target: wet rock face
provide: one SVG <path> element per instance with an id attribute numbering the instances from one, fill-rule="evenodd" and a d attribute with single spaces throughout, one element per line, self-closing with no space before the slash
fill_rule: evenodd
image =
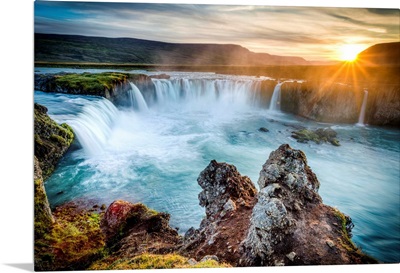
<path id="1" fill-rule="evenodd" d="M 350 232 L 347 228 L 342 228 L 351 222 L 350 219 L 331 207 L 324 205 L 318 193 L 319 183 L 315 175 L 307 164 L 306 156 L 302 151 L 293 149 L 289 145 L 284 144 L 270 154 L 269 158 L 262 168 L 258 182 L 260 190 L 257 196 L 258 200 L 253 209 L 247 235 L 241 244 L 239 266 L 248 266 L 310 264 L 336 264 L 359 263 L 363 258 L 361 252 L 349 242 Z M 347 248 L 352 245 L 352 249 Z"/>

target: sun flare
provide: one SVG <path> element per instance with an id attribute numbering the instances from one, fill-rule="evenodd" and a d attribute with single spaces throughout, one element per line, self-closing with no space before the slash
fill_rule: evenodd
<path id="1" fill-rule="evenodd" d="M 356 60 L 357 58 L 358 53 L 362 52 L 363 46 L 354 44 L 345 44 L 340 47 L 338 51 L 339 51 L 339 59 L 343 61 L 351 62 Z"/>

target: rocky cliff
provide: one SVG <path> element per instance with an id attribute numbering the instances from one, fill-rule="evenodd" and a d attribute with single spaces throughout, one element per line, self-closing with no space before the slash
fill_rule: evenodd
<path id="1" fill-rule="evenodd" d="M 359 118 L 364 96 L 364 88 L 360 86 L 354 86 L 345 84 L 318 82 L 285 82 L 281 88 L 281 110 L 287 112 L 321 122 L 342 123 L 357 123 Z M 367 89 L 368 95 L 365 119 L 365 123 L 373 125 L 400 126 L 400 86 L 393 84 L 378 84 L 370 84 Z"/>
<path id="2" fill-rule="evenodd" d="M 50 175 L 61 158 L 68 149 L 74 138 L 73 130 L 65 123 L 60 125 L 51 119 L 47 114 L 47 107 L 34 103 L 34 155 L 37 157 L 39 165 L 43 175 L 43 179 L 45 179 Z"/>
<path id="3" fill-rule="evenodd" d="M 132 89 L 130 82 L 136 85 L 141 91 L 147 102 L 150 104 L 155 101 L 155 87 L 149 76 L 142 74 L 136 74 L 113 72 L 106 72 L 102 73 L 84 73 L 80 74 L 76 73 L 40 74 L 35 74 L 34 83 L 35 90 L 39 90 L 45 92 L 51 92 L 72 94 L 102 96 L 108 99 L 118 106 L 131 106 L 131 96 L 128 91 Z"/>

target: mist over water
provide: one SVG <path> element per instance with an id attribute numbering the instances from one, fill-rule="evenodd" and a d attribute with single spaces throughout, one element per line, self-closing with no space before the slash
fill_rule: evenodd
<path id="1" fill-rule="evenodd" d="M 168 73 L 172 79 L 153 79 L 156 89 L 156 104 L 149 106 L 137 90 L 132 93 L 132 108 L 117 108 L 106 99 L 98 97 L 52 94 L 35 91 L 35 101 L 49 108 L 50 116 L 59 123 L 66 122 L 74 129 L 78 139 L 45 184 L 50 203 L 53 207 L 77 198 L 92 199 L 99 203 L 108 205 L 116 199 L 123 199 L 134 203 L 141 202 L 154 209 L 171 213 L 171 225 L 179 228 L 180 234 L 193 226 L 198 228 L 205 209 L 199 206 L 197 196 L 201 190 L 196 181 L 199 174 L 213 159 L 235 165 L 241 174 L 249 176 L 256 186 L 260 170 L 272 151 L 285 142 L 306 153 L 309 165 L 316 174 L 321 184 L 319 192 L 325 204 L 335 207 L 351 217 L 354 223 L 353 240 L 367 253 L 384 262 L 398 262 L 400 250 L 400 216 L 399 131 L 367 126 L 320 124 L 277 111 L 270 111 L 257 104 L 260 90 L 260 79 L 253 77 L 216 75 L 211 73 Z M 290 135 L 297 125 L 313 128 L 330 126 L 337 131 L 341 146 L 335 147 L 329 144 L 299 144 Z M 268 133 L 258 131 L 260 127 L 269 128 Z"/>

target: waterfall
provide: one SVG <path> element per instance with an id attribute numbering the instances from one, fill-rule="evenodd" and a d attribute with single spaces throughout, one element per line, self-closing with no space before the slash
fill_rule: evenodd
<path id="1" fill-rule="evenodd" d="M 367 104 L 368 92 L 365 88 L 364 93 L 363 101 L 359 117 L 358 122 L 357 124 L 360 125 L 364 125 L 365 113 Z"/>
<path id="2" fill-rule="evenodd" d="M 95 155 L 101 153 L 111 133 L 112 127 L 118 114 L 118 110 L 108 99 L 103 99 L 91 102 L 87 105 L 83 107 L 82 112 L 73 118 L 66 121 L 72 128 L 78 140 L 85 152 L 90 155 Z"/>
<path id="3" fill-rule="evenodd" d="M 281 86 L 283 83 L 278 82 L 278 83 L 275 87 L 273 93 L 270 103 L 269 110 L 272 111 L 280 111 L 281 107 Z"/>
<path id="4" fill-rule="evenodd" d="M 246 80 L 216 79 L 173 79 L 169 80 L 165 79 L 156 79 L 152 79 L 155 86 L 157 101 L 158 106 L 167 106 L 181 102 L 194 107 L 198 106 L 201 109 L 208 108 L 217 104 L 220 106 L 234 107 L 245 107 L 257 103 L 261 83 L 260 81 Z"/>
<path id="5" fill-rule="evenodd" d="M 143 96 L 137 86 L 131 82 L 130 83 L 131 89 L 128 91 L 130 98 L 132 108 L 139 111 L 147 111 L 148 109 L 148 107 L 146 102 Z"/>

